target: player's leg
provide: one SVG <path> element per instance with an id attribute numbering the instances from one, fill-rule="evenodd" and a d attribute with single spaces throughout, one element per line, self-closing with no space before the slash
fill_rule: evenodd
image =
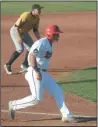
<path id="1" fill-rule="evenodd" d="M 12 109 L 15 110 L 16 110 L 28 107 L 36 104 L 43 99 L 43 86 L 42 81 L 37 80 L 36 78 L 35 71 L 34 72 L 30 66 L 28 69 L 28 71 L 25 75 L 25 77 L 29 85 L 30 91 L 31 91 L 31 95 L 18 100 L 11 101 Z"/>
<path id="2" fill-rule="evenodd" d="M 27 81 L 29 85 L 30 89 L 31 92 L 33 97 L 35 96 L 36 99 L 40 101 L 43 100 L 43 89 L 44 91 L 43 86 L 43 80 L 38 80 L 36 77 L 36 73 L 33 69 L 32 67 L 28 67 L 28 71 L 25 76 L 25 78 Z"/>
<path id="3" fill-rule="evenodd" d="M 58 107 L 59 108 L 63 118 L 64 115 L 65 116 L 70 115 L 68 114 L 72 114 L 71 113 L 65 103 L 64 98 L 63 92 L 61 88 L 51 76 L 47 73 L 43 72 L 45 76 L 44 75 L 45 80 L 44 78 L 45 81 L 44 88 L 52 95 L 55 100 Z"/>
<path id="4" fill-rule="evenodd" d="M 22 34 L 23 41 L 25 41 L 23 43 L 27 50 L 25 56 L 23 63 L 21 65 L 21 69 L 25 71 L 28 67 L 28 60 L 27 60 L 30 48 L 32 46 L 33 42 L 32 38 L 31 37 L 28 33 L 23 33 L 25 34 Z"/>
<path id="5" fill-rule="evenodd" d="M 25 77 L 27 81 L 29 84 L 30 89 L 31 93 L 31 95 L 18 100 L 9 101 L 9 114 L 12 120 L 13 118 L 14 120 L 15 115 L 15 111 L 19 109 L 25 108 L 30 106 L 35 105 L 40 101 L 43 99 L 43 85 L 42 80 L 40 81 L 36 79 L 36 75 L 34 70 L 33 72 L 33 70 L 30 66 L 28 69 L 28 71 L 25 75 Z"/>
<path id="6" fill-rule="evenodd" d="M 9 74 L 12 74 L 11 66 L 14 61 L 18 58 L 23 51 L 24 49 L 23 43 L 20 44 L 18 41 L 18 37 L 17 32 L 15 27 L 13 26 L 10 30 L 10 34 L 15 46 L 15 50 L 16 49 L 12 54 L 9 60 L 4 66 L 5 71 Z"/>

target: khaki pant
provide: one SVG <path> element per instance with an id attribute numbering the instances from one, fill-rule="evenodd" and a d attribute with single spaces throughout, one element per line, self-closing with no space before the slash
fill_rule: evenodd
<path id="1" fill-rule="evenodd" d="M 29 52 L 29 50 L 33 43 L 33 41 L 29 34 L 30 33 L 23 33 L 20 35 L 22 39 L 22 41 L 21 45 L 18 41 L 18 36 L 17 31 L 15 26 L 13 26 L 10 30 L 10 34 L 15 46 L 16 50 L 16 51 L 20 53 L 24 51 L 24 46 Z"/>

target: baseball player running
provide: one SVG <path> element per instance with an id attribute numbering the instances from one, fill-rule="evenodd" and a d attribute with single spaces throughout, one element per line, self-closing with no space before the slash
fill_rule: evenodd
<path id="1" fill-rule="evenodd" d="M 40 39 L 40 35 L 38 30 L 39 26 L 40 19 L 41 9 L 44 8 L 39 5 L 39 4 L 36 4 L 32 5 L 32 9 L 31 12 L 25 12 L 21 14 L 19 18 L 16 22 L 12 27 L 10 30 L 10 34 L 16 49 L 12 54 L 11 58 L 9 60 L 4 66 L 4 68 L 7 74 L 12 74 L 11 66 L 13 62 L 17 59 L 24 50 L 24 46 L 27 50 L 27 51 L 25 55 L 25 58 L 22 64 L 21 63 L 21 68 L 22 70 L 26 70 L 28 66 L 28 62 L 27 59 L 30 47 L 32 46 L 33 42 L 33 41 L 30 35 L 29 36 L 29 32 L 32 28 L 33 30 L 33 31 L 37 39 Z"/>
<path id="2" fill-rule="evenodd" d="M 62 115 L 62 121 L 65 122 L 75 122 L 75 120 L 72 116 L 72 114 L 67 107 L 64 101 L 64 98 L 62 90 L 60 87 L 47 71 L 47 70 L 51 56 L 52 56 L 52 44 L 57 41 L 58 41 L 60 32 L 61 33 L 63 33 L 59 28 L 59 27 L 55 25 L 51 25 L 47 27 L 45 32 L 45 36 L 46 37 L 42 38 L 34 43 L 31 48 L 28 57 L 28 64 L 29 62 L 28 72 L 26 72 L 25 77 L 29 85 L 31 93 L 32 94 L 28 96 L 18 100 L 9 101 L 9 114 L 12 119 L 14 119 L 15 115 L 15 111 L 20 109 L 35 105 L 41 101 L 43 100 L 43 95 L 44 89 L 51 95 L 52 95 L 55 100 L 58 107 Z"/>

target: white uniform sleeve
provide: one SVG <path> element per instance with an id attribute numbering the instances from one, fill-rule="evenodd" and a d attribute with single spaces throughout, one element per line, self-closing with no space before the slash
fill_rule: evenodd
<path id="1" fill-rule="evenodd" d="M 40 55 L 43 51 L 43 47 L 42 43 L 41 43 L 38 41 L 36 41 L 32 46 L 30 50 L 30 54 L 32 54 L 36 56 L 36 57 L 39 56 L 40 56 Z"/>

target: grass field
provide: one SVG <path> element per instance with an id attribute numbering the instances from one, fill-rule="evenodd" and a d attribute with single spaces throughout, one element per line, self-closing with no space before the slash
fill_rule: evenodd
<path id="1" fill-rule="evenodd" d="M 63 2 L 32 2 L 34 1 L 30 2 L 8 2 L 2 1 L 1 4 L 1 14 L 15 14 L 22 13 L 24 11 L 30 11 L 31 9 L 32 4 L 37 3 L 38 3 L 43 6 L 44 6 L 44 10 L 43 11 L 44 13 L 48 13 L 49 11 L 49 13 L 56 12 L 72 12 L 87 11 L 96 11 L 96 2 L 65 2 L 67 1 Z"/>
<path id="2" fill-rule="evenodd" d="M 67 77 L 63 75 L 62 75 L 60 80 L 58 82 L 61 86 L 65 92 L 69 92 L 74 93 L 77 95 L 81 96 L 87 99 L 95 102 L 97 101 L 97 96 L 96 98 L 97 94 L 97 81 L 96 72 L 97 74 L 96 68 L 91 68 L 83 70 L 82 70 L 70 72 Z"/>

